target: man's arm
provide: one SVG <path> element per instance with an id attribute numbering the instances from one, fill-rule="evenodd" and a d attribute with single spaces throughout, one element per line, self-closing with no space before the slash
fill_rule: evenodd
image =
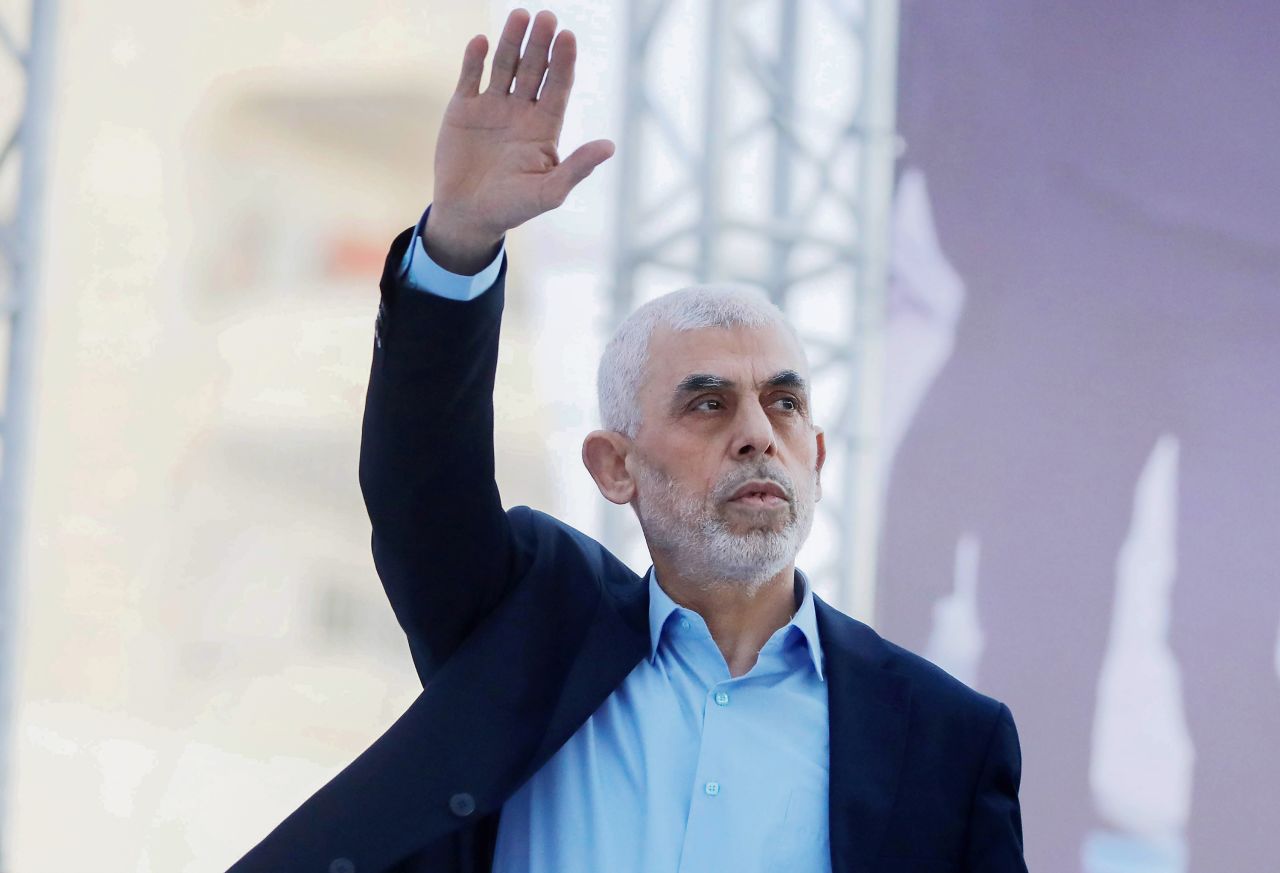
<path id="1" fill-rule="evenodd" d="M 384 276 L 378 328 L 363 419 L 359 479 L 372 525 L 373 558 L 381 581 L 408 639 L 414 662 L 425 683 L 428 673 L 452 652 L 475 623 L 495 605 L 513 572 L 510 533 L 494 479 L 492 398 L 505 279 L 505 264 L 493 286 L 477 299 L 464 303 L 416 290 L 394 275 Z M 404 248 L 411 241 L 402 234 L 391 249 Z"/>
<path id="2" fill-rule="evenodd" d="M 416 232 L 406 231 L 393 242 L 381 283 L 382 294 L 361 444 L 360 482 L 372 524 L 375 566 L 406 635 L 423 682 L 504 595 L 518 570 L 511 534 L 493 475 L 493 386 L 507 265 L 505 256 L 492 286 L 470 299 L 452 299 L 412 285 L 404 264 L 413 258 Z M 446 110 L 436 147 L 434 196 L 421 230 L 422 243 L 432 262 L 455 275 L 476 275 L 501 254 L 506 231 L 562 203 L 571 189 L 614 151 L 610 140 L 589 141 L 561 162 L 556 150 L 572 80 L 576 48 L 571 31 L 561 31 L 551 52 L 556 16 L 544 10 L 535 18 L 524 56 L 519 53 L 530 19 L 526 9 L 510 13 L 494 56 L 488 90 L 478 91 L 488 44 L 482 34 L 468 42 L 457 87 Z"/>
<path id="3" fill-rule="evenodd" d="M 1018 795 L 1021 769 L 1020 744 L 1011 712 L 1006 705 L 1001 704 L 987 747 L 986 755 L 972 801 L 964 870 L 974 873 L 1027 873 L 1024 857 L 1022 827 Z"/>

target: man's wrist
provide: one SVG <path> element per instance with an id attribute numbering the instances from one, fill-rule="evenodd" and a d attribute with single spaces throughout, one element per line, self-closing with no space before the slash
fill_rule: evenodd
<path id="1" fill-rule="evenodd" d="M 438 216 L 434 205 L 428 214 L 422 234 L 424 248 L 432 260 L 441 267 L 451 272 L 464 275 L 473 275 L 480 272 L 496 257 L 503 240 L 503 234 L 496 235 L 468 227 L 445 216 Z"/>

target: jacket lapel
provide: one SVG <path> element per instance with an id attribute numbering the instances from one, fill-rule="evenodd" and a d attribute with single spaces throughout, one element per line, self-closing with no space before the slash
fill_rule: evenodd
<path id="1" fill-rule="evenodd" d="M 521 782 L 537 772 L 598 708 L 648 652 L 648 585 L 629 571 L 626 576 L 606 580 L 587 634 L 572 663 L 549 720 L 541 745 L 525 769 Z"/>
<path id="2" fill-rule="evenodd" d="M 828 688 L 830 752 L 830 838 L 833 873 L 864 873 L 872 870 L 894 804 L 905 755 L 911 680 L 883 668 L 889 653 L 880 637 L 865 625 L 833 609 L 814 594 L 814 600 Z"/>

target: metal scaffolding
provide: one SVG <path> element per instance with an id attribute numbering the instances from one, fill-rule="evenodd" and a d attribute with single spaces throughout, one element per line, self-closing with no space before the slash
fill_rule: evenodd
<path id="1" fill-rule="evenodd" d="M 31 428 L 31 394 L 36 320 L 37 274 L 47 150 L 47 137 L 52 71 L 53 28 L 56 12 L 54 0 L 31 0 L 17 12 L 27 16 L 24 22 L 0 15 L 0 81 L 4 81 L 4 93 L 21 95 L 21 107 L 14 117 L 0 117 L 8 129 L 0 129 L 0 272 L 0 306 L 4 319 L 4 400 L 0 406 L 0 869 L 8 869 L 8 840 L 4 827 L 9 799 L 15 639 L 18 626 L 18 596 L 28 440 Z M 24 43 L 15 34 L 22 29 L 28 33 Z"/>
<path id="2" fill-rule="evenodd" d="M 828 457 L 815 533 L 824 516 L 831 548 L 808 573 L 839 607 L 868 621 L 873 614 L 880 467 L 877 450 L 889 212 L 897 137 L 894 131 L 898 0 L 700 0 L 685 8 L 676 0 L 630 0 L 618 201 L 611 329 L 645 298 L 640 291 L 708 281 L 742 281 L 762 286 L 797 326 L 811 359 L 818 424 L 825 424 Z M 621 554 L 637 533 L 629 518 L 604 510 L 605 543 Z M 657 56 L 681 36 L 670 31 L 693 21 L 701 30 L 684 57 Z M 696 82 L 702 102 L 694 112 L 680 112 Z"/>

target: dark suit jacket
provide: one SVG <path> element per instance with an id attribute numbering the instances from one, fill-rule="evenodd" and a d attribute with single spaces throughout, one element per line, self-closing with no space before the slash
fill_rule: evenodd
<path id="1" fill-rule="evenodd" d="M 372 524 L 374 561 L 424 683 L 422 695 L 378 740 L 232 867 L 233 872 L 370 873 L 381 871 L 489 872 L 502 804 L 583 724 L 647 652 L 648 585 L 599 543 L 544 513 L 522 506 L 503 511 L 494 479 L 492 395 L 507 263 L 493 286 L 474 301 L 459 302 L 405 288 L 394 277 L 412 230 L 406 230 L 393 243 L 383 276 L 360 459 L 360 480 Z M 976 693 L 927 661 L 880 638 L 873 630 L 814 597 L 825 662 L 830 724 L 830 844 L 834 873 L 981 871 L 1024 871 L 1019 800 L 1020 752 L 1012 715 L 1003 704 Z"/>

